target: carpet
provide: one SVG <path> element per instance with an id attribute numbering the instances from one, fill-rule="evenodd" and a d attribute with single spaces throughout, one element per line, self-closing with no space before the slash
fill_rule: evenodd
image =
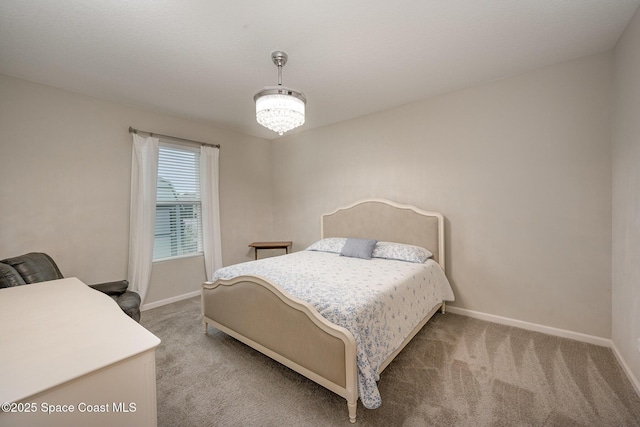
<path id="1" fill-rule="evenodd" d="M 453 314 L 437 313 L 380 376 L 379 387 L 383 402 L 377 410 L 367 410 L 358 402 L 357 426 L 640 426 L 640 399 L 609 348 L 602 347 Z M 333 393 L 212 327 L 206 335 L 202 332 L 200 298 L 196 297 L 142 312 L 141 324 L 162 340 L 156 354 L 158 426 L 349 426 L 346 401 Z"/>

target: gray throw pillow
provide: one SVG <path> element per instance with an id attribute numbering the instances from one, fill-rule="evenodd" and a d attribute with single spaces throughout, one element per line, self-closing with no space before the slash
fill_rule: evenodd
<path id="1" fill-rule="evenodd" d="M 347 238 L 345 243 L 340 254 L 342 256 L 354 257 L 358 258 L 367 259 L 372 259 L 372 254 L 378 240 L 363 239 L 359 238 Z"/>

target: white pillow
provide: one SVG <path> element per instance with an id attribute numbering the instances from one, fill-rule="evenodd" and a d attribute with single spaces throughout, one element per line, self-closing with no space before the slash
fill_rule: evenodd
<path id="1" fill-rule="evenodd" d="M 334 238 L 326 238 L 316 242 L 308 247 L 306 250 L 315 251 L 329 252 L 334 253 L 340 253 L 347 239 L 345 238 L 332 237 Z"/>
<path id="2" fill-rule="evenodd" d="M 375 258 L 380 258 L 418 263 L 423 263 L 434 255 L 428 250 L 422 247 L 412 245 L 390 242 L 378 242 L 373 252 L 372 257 Z"/>

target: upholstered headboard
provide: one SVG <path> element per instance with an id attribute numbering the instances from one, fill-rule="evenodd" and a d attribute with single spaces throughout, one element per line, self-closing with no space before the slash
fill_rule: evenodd
<path id="1" fill-rule="evenodd" d="M 413 206 L 399 204 L 385 199 L 366 199 L 321 216 L 321 237 L 349 237 L 366 238 L 421 246 L 431 251 L 435 259 L 444 270 L 445 265 L 444 240 L 444 219 L 440 213 L 424 211 Z"/>

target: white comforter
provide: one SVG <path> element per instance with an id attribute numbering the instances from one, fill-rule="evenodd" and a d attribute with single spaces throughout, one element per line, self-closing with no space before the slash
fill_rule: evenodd
<path id="1" fill-rule="evenodd" d="M 263 277 L 278 285 L 288 293 L 313 305 L 321 315 L 333 323 L 346 328 L 353 334 L 357 345 L 358 383 L 359 397 L 366 408 L 373 409 L 381 405 L 381 399 L 376 383 L 379 379 L 378 371 L 382 364 L 401 344 L 410 333 L 435 305 L 443 301 L 454 301 L 454 294 L 440 266 L 432 259 L 423 264 L 374 258 L 370 260 L 340 256 L 334 253 L 311 251 L 302 251 L 287 255 L 243 263 L 219 269 L 215 272 L 213 280 L 230 278 L 248 274 Z"/>

